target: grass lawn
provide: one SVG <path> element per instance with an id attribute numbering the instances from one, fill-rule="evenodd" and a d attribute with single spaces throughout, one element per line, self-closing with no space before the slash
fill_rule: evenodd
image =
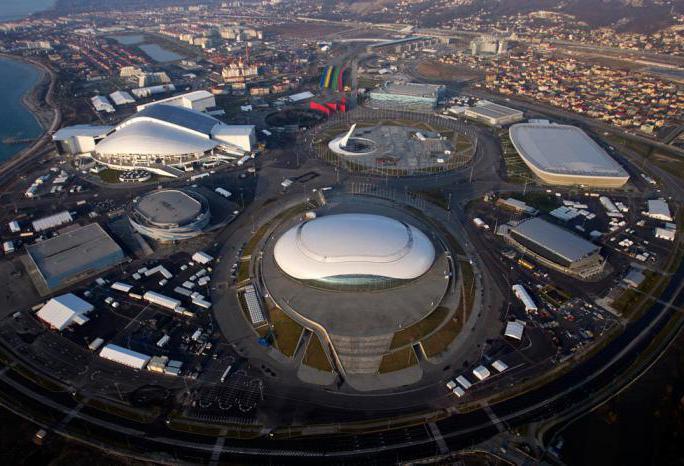
<path id="1" fill-rule="evenodd" d="M 403 369 L 416 365 L 418 361 L 412 346 L 409 346 L 385 355 L 383 357 L 378 372 L 381 373 L 385 373 L 397 371 Z"/>
<path id="2" fill-rule="evenodd" d="M 276 347 L 287 357 L 292 357 L 294 354 L 301 336 L 303 328 L 278 307 L 274 307 L 269 310 L 271 320 L 274 330 Z"/>
<path id="3" fill-rule="evenodd" d="M 316 369 L 327 372 L 332 372 L 332 367 L 317 335 L 312 334 L 307 347 L 303 360 L 303 364 Z"/>
<path id="4" fill-rule="evenodd" d="M 119 176 L 124 172 L 120 171 L 111 169 L 106 169 L 98 173 L 98 175 L 103 182 L 107 183 L 116 184 L 121 183 Z"/>
<path id="5" fill-rule="evenodd" d="M 391 344 L 390 349 L 398 348 L 415 342 L 432 332 L 441 325 L 448 314 L 448 309 L 445 307 L 437 307 L 435 310 L 422 320 L 400 331 L 395 333 Z"/>
<path id="6" fill-rule="evenodd" d="M 652 271 L 644 271 L 645 279 L 637 289 L 631 288 L 627 288 L 611 305 L 615 310 L 621 313 L 624 317 L 629 318 L 637 316 L 642 308 L 650 304 L 654 298 L 646 298 L 646 295 L 652 293 L 657 290 L 659 281 L 661 276 Z"/>
<path id="7" fill-rule="evenodd" d="M 464 319 L 467 319 L 472 309 L 474 298 L 474 276 L 472 267 L 470 263 L 466 261 L 459 261 L 460 268 L 463 279 L 463 286 L 465 301 L 465 310 Z M 462 312 L 462 306 L 458 309 Z M 456 316 L 461 316 L 457 312 Z"/>
<path id="8" fill-rule="evenodd" d="M 273 224 L 283 218 L 294 216 L 300 213 L 303 213 L 311 209 L 305 202 L 294 206 L 286 210 L 281 212 L 273 218 L 259 227 L 246 244 L 241 257 L 249 257 L 260 241 Z"/>
<path id="9" fill-rule="evenodd" d="M 455 318 L 450 320 L 435 333 L 421 342 L 423 349 L 428 357 L 433 357 L 445 351 L 450 343 L 457 337 L 462 327 L 462 323 L 457 319 Z"/>

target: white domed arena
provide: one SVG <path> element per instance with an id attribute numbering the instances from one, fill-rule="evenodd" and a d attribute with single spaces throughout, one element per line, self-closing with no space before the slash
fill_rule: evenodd
<path id="1" fill-rule="evenodd" d="M 286 231 L 277 241 L 274 248 L 274 258 L 279 268 L 289 276 L 313 286 L 341 290 L 384 289 L 399 285 L 420 277 L 430 269 L 435 259 L 435 247 L 424 233 L 412 225 L 384 216 L 369 214 L 334 214 L 303 222 Z"/>

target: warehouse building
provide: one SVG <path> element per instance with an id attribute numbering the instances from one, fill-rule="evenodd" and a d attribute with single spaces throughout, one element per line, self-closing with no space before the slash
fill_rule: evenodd
<path id="1" fill-rule="evenodd" d="M 646 215 L 651 218 L 668 222 L 672 222 L 673 218 L 668 205 L 665 199 L 661 198 L 653 200 L 648 200 L 648 209 Z"/>
<path id="2" fill-rule="evenodd" d="M 507 241 L 525 254 L 530 256 L 545 265 L 580 279 L 589 279 L 598 275 L 603 271 L 605 262 L 600 253 L 600 247 L 567 230 L 538 217 L 534 217 L 520 222 L 513 226 L 506 226 L 502 232 Z"/>
<path id="3" fill-rule="evenodd" d="M 387 82 L 381 88 L 373 89 L 370 93 L 370 107 L 400 110 L 425 111 L 430 112 L 436 107 L 446 88 L 442 85 L 438 85 L 415 83 Z"/>
<path id="4" fill-rule="evenodd" d="M 619 163 L 614 160 L 592 139 L 582 130 L 574 126 L 539 123 L 520 123 L 512 126 L 509 131 L 511 142 L 526 165 L 545 183 L 555 185 L 582 185 L 609 188 L 617 188 L 622 186 L 628 181 L 629 176 Z"/>
<path id="5" fill-rule="evenodd" d="M 480 101 L 473 107 L 465 108 L 464 113 L 466 117 L 494 126 L 501 126 L 515 123 L 524 120 L 524 112 L 487 101 Z"/>
<path id="6" fill-rule="evenodd" d="M 103 272 L 126 260 L 126 256 L 123 251 L 113 239 L 105 232 L 99 224 L 93 223 L 62 234 L 55 237 L 26 247 L 29 266 L 32 277 L 42 295 L 65 287 L 82 280 Z"/>

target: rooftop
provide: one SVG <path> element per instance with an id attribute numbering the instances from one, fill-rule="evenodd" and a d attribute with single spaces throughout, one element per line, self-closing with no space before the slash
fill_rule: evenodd
<path id="1" fill-rule="evenodd" d="M 210 135 L 212 130 L 217 124 L 221 124 L 220 121 L 204 113 L 191 109 L 169 105 L 161 104 L 155 104 L 144 109 L 134 114 L 120 126 L 124 125 L 128 122 L 144 117 L 155 119 L 178 126 L 190 129 L 206 135 Z"/>
<path id="2" fill-rule="evenodd" d="M 431 84 L 415 83 L 410 83 L 390 82 L 385 84 L 382 88 L 373 90 L 372 93 L 379 93 L 397 95 L 404 95 L 416 97 L 433 98 L 437 98 L 438 93 L 444 86 Z"/>
<path id="3" fill-rule="evenodd" d="M 103 126 L 83 124 L 80 124 L 62 128 L 55 132 L 52 137 L 53 141 L 59 141 L 67 139 L 74 136 L 79 136 L 98 137 L 103 136 L 110 132 L 115 127 L 111 126 Z"/>
<path id="4" fill-rule="evenodd" d="M 518 110 L 490 102 L 488 102 L 481 105 L 477 105 L 474 107 L 466 109 L 471 112 L 475 112 L 490 118 L 498 118 L 516 115 L 520 115 L 524 112 Z"/>
<path id="5" fill-rule="evenodd" d="M 202 203 L 187 193 L 179 190 L 160 190 L 147 194 L 140 198 L 135 208 L 138 213 L 151 223 L 157 224 L 178 225 L 182 225 L 191 221 L 201 213 L 202 207 Z"/>
<path id="6" fill-rule="evenodd" d="M 106 269 L 115 265 L 125 259 L 125 254 L 119 246 L 102 228 L 99 224 L 93 223 L 62 234 L 53 238 L 27 246 L 27 251 L 42 278 L 50 289 L 58 288 L 73 280 L 78 279 L 97 271 Z"/>
<path id="7" fill-rule="evenodd" d="M 323 216 L 300 224 L 290 229 L 278 239 L 274 252 L 277 263 L 288 275 L 302 279 L 317 279 L 336 276 L 355 275 L 380 276 L 399 279 L 410 279 L 420 276 L 430 268 L 435 258 L 434 247 L 424 233 L 412 226 L 391 218 L 377 215 L 352 213 Z"/>
<path id="8" fill-rule="evenodd" d="M 592 139 L 582 130 L 574 126 L 551 124 L 522 123 L 514 125 L 509 129 L 511 140 L 520 155 L 528 162 L 534 165 L 537 169 L 553 173 L 580 176 L 628 177 L 627 172 L 614 160 Z"/>
<path id="9" fill-rule="evenodd" d="M 545 220 L 535 217 L 521 222 L 516 226 L 510 229 L 531 241 L 549 250 L 571 262 L 577 261 L 593 253 L 598 252 L 600 247 L 569 231 Z"/>

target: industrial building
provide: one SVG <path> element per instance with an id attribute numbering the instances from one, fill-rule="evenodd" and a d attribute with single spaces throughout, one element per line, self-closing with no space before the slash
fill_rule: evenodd
<path id="1" fill-rule="evenodd" d="M 574 126 L 551 124 L 526 123 L 513 125 L 509 131 L 510 138 L 514 147 L 527 166 L 545 183 L 556 185 L 584 185 L 597 187 L 616 188 L 623 186 L 629 179 L 628 173 L 582 130 Z"/>
<path id="2" fill-rule="evenodd" d="M 175 106 L 190 109 L 197 111 L 203 112 L 211 108 L 216 107 L 215 96 L 206 90 L 199 90 L 170 97 L 137 106 L 137 111 L 141 111 L 148 107 L 160 104 Z"/>
<path id="3" fill-rule="evenodd" d="M 81 280 L 94 276 L 126 260 L 126 256 L 123 251 L 113 239 L 105 232 L 99 224 L 94 223 L 73 230 L 52 238 L 26 247 L 30 266 L 36 273 L 39 278 L 37 285 L 42 294 L 62 288 Z"/>
<path id="4" fill-rule="evenodd" d="M 504 336 L 520 341 L 522 339 L 525 326 L 525 322 L 520 320 L 513 321 L 508 322 L 504 331 Z"/>
<path id="5" fill-rule="evenodd" d="M 433 265 L 435 253 L 433 245 L 424 233 L 412 226 L 388 217 L 368 214 L 337 214 L 316 218 L 299 224 L 285 232 L 278 240 L 274 249 L 274 255 L 277 265 L 290 277 L 322 287 L 333 288 L 387 288 L 420 277 Z"/>
<path id="6" fill-rule="evenodd" d="M 87 316 L 94 308 L 94 306 L 75 295 L 70 293 L 52 298 L 46 304 L 40 308 L 36 314 L 37 317 L 56 330 L 61 331 L 73 324 L 82 325 L 89 320 Z"/>
<path id="7" fill-rule="evenodd" d="M 148 107 L 126 119 L 115 127 L 104 127 L 99 132 L 92 127 L 79 126 L 65 128 L 56 133 L 55 141 L 61 151 L 73 155 L 87 152 L 96 161 L 108 167 L 122 171 L 142 169 L 164 176 L 177 177 L 184 173 L 182 169 L 198 162 L 218 160 L 231 160 L 244 156 L 251 151 L 256 140 L 254 127 L 246 125 L 231 126 L 223 123 L 209 115 L 191 109 L 159 103 Z"/>
<path id="8" fill-rule="evenodd" d="M 381 88 L 373 89 L 370 93 L 370 106 L 380 108 L 386 108 L 400 110 L 431 111 L 436 107 L 446 88 L 442 85 L 438 85 L 415 83 L 387 82 Z"/>
<path id="9" fill-rule="evenodd" d="M 136 98 L 144 98 L 149 97 L 153 95 L 170 92 L 174 92 L 176 89 L 173 84 L 165 84 L 153 86 L 143 87 L 132 89 L 131 92 Z"/>
<path id="10" fill-rule="evenodd" d="M 135 103 L 135 99 L 127 92 L 123 91 L 116 91 L 108 95 L 113 102 L 116 106 L 120 106 Z"/>
<path id="11" fill-rule="evenodd" d="M 194 237 L 202 233 L 203 229 L 210 223 L 210 211 L 207 199 L 195 192 L 186 190 L 167 189 L 153 191 L 134 200 L 129 211 L 129 217 L 132 227 L 141 234 L 155 240 L 165 242 L 184 240 Z"/>
<path id="12" fill-rule="evenodd" d="M 672 222 L 673 218 L 668 205 L 665 199 L 660 198 L 653 200 L 648 200 L 648 210 L 646 211 L 646 215 L 651 218 L 668 222 Z"/>
<path id="13" fill-rule="evenodd" d="M 91 98 L 91 102 L 96 111 L 98 112 L 115 113 L 115 108 L 105 96 L 98 95 Z"/>
<path id="14" fill-rule="evenodd" d="M 473 56 L 486 55 L 497 55 L 505 53 L 508 48 L 508 44 L 506 40 L 487 35 L 483 35 L 475 39 L 470 42 L 470 51 Z"/>
<path id="15" fill-rule="evenodd" d="M 588 279 L 597 275 L 603 270 L 604 260 L 600 253 L 600 247 L 565 229 L 538 217 L 534 217 L 520 222 L 514 226 L 506 226 L 503 230 L 505 239 L 518 249 L 538 261 L 550 267 L 572 276 L 583 279 Z"/>
<path id="16" fill-rule="evenodd" d="M 480 101 L 473 107 L 467 107 L 464 111 L 465 116 L 474 120 L 480 121 L 493 126 L 499 126 L 511 124 L 519 122 L 524 119 L 524 112 L 487 101 Z"/>

